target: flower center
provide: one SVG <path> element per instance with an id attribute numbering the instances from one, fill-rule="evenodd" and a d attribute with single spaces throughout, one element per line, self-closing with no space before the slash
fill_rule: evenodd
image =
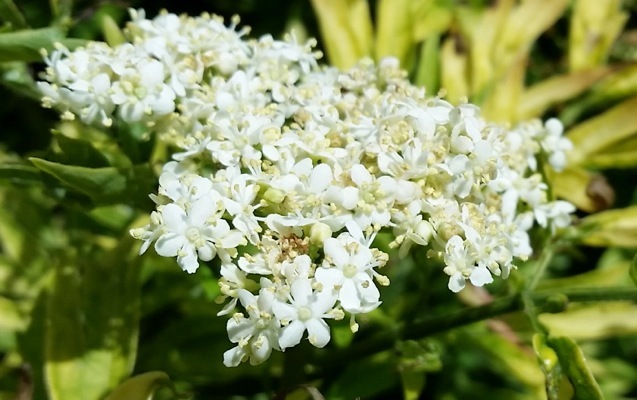
<path id="1" fill-rule="evenodd" d="M 348 264 L 343 267 L 343 274 L 347 279 L 351 278 L 355 276 L 357 272 L 357 269 L 355 265 L 351 264 Z"/>
<path id="2" fill-rule="evenodd" d="M 200 239 L 200 232 L 198 228 L 194 227 L 191 227 L 186 230 L 185 236 L 193 243 Z"/>
<path id="3" fill-rule="evenodd" d="M 309 320 L 312 316 L 312 311 L 308 308 L 306 307 L 302 307 L 298 309 L 298 316 L 299 320 L 304 321 L 305 321 Z"/>

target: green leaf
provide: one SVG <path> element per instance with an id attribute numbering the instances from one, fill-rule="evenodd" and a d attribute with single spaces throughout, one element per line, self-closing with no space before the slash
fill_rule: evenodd
<path id="1" fill-rule="evenodd" d="M 421 47 L 421 54 L 420 54 L 417 68 L 414 79 L 414 83 L 420 86 L 424 86 L 428 94 L 432 95 L 439 90 L 440 82 L 440 35 L 434 33 L 432 36 L 425 40 Z"/>
<path id="2" fill-rule="evenodd" d="M 105 205 L 122 203 L 140 207 L 147 207 L 149 203 L 148 195 L 156 189 L 157 179 L 148 164 L 137 165 L 129 168 L 106 167 L 102 168 L 91 168 L 66 165 L 32 157 L 30 161 L 39 169 L 55 177 L 66 187 L 86 195 L 92 199 L 95 204 Z"/>
<path id="3" fill-rule="evenodd" d="M 57 27 L 49 27 L 47 28 L 15 31 L 0 34 L 0 62 L 13 61 L 38 61 L 42 59 L 40 51 L 42 48 L 49 50 L 53 49 L 54 43 L 59 42 L 64 38 L 65 34 L 63 30 Z"/>
<path id="4" fill-rule="evenodd" d="M 554 349 L 558 357 L 563 372 L 568 378 L 574 390 L 574 398 L 580 400 L 603 400 L 603 395 L 599 387 L 587 365 L 583 354 L 580 348 L 571 338 L 563 337 L 549 337 L 548 342 L 550 346 Z"/>
<path id="5" fill-rule="evenodd" d="M 100 399 L 119 382 L 130 374 L 134 364 L 137 348 L 139 309 L 139 278 L 140 270 L 136 255 L 132 250 L 132 240 L 127 239 L 123 245 L 107 249 L 94 245 L 76 255 L 68 255 L 56 265 L 55 278 L 48 301 L 47 316 L 47 329 L 45 335 L 45 372 L 49 397 L 53 400 L 77 399 L 96 400 Z M 87 241 L 86 237 L 83 241 L 84 248 Z"/>
<path id="6" fill-rule="evenodd" d="M 113 47 L 117 46 L 126 42 L 125 36 L 113 18 L 109 14 L 104 14 L 102 18 L 102 29 L 106 42 L 109 46 Z"/>
<path id="7" fill-rule="evenodd" d="M 118 386 L 105 400 L 146 400 L 152 398 L 153 393 L 160 388 L 167 386 L 172 390 L 174 397 L 181 399 L 189 398 L 191 396 L 177 394 L 177 393 L 169 377 L 166 373 L 159 371 L 153 371 L 138 375 L 128 379 Z"/>

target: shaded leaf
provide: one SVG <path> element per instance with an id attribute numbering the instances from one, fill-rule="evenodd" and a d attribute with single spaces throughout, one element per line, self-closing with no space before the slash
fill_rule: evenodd
<path id="1" fill-rule="evenodd" d="M 56 137 L 57 142 L 64 154 L 64 164 L 94 168 L 105 167 L 109 166 L 109 161 L 100 151 L 96 149 L 89 140 L 72 138 L 61 134 L 57 134 Z"/>
<path id="2" fill-rule="evenodd" d="M 31 157 L 30 161 L 41 170 L 55 177 L 66 187 L 86 195 L 92 199 L 94 203 L 103 205 L 124 203 L 140 207 L 147 207 L 149 203 L 148 194 L 154 191 L 157 180 L 149 165 L 145 164 L 126 168 L 107 167 L 101 168 L 90 168 L 78 166 L 73 166 L 56 163 L 42 159 Z"/>
<path id="3" fill-rule="evenodd" d="M 40 183 L 42 180 L 40 171 L 36 168 L 30 165 L 15 163 L 10 163 L 6 164 L 0 164 L 0 180 L 6 180 L 13 183 L 21 183 L 25 184 L 30 183 Z"/>
<path id="4" fill-rule="evenodd" d="M 637 255 L 635 255 L 630 265 L 629 271 L 629 275 L 633 283 L 633 284 L 637 285 Z"/>
<path id="5" fill-rule="evenodd" d="M 11 24 L 11 28 L 16 29 L 23 29 L 28 27 L 25 19 L 23 15 L 18 8 L 13 0 L 0 0 L 0 19 L 7 21 Z"/>

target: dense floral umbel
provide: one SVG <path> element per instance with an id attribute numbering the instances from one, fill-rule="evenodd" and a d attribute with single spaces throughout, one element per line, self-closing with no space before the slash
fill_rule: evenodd
<path id="1" fill-rule="evenodd" d="M 114 114 L 120 123 L 142 122 L 177 149 L 159 177 L 158 195 L 151 195 L 157 205 L 147 226 L 132 230 L 132 235 L 144 241 L 141 253 L 152 245 L 161 256 L 175 257 L 181 269 L 194 274 L 201 262 L 219 258 L 222 300 L 228 302 L 219 315 L 230 315 L 227 327 L 230 341 L 237 345 L 224 354 L 224 363 L 231 367 L 247 360 L 254 364 L 265 361 L 273 351 L 295 346 L 305 334 L 312 345 L 323 347 L 331 340 L 327 319 L 350 318 L 352 330 L 358 329 L 354 316 L 371 311 L 381 304 L 379 287 L 390 282 L 380 271 L 389 256 L 372 245 L 379 230 L 394 232 L 393 245 L 403 257 L 413 245 L 427 247 L 429 256 L 443 261 L 451 290 L 458 293 L 469 282 L 477 287 L 492 282 L 495 276 L 507 277 L 516 259 L 524 260 L 532 254 L 528 232 L 535 224 L 551 230 L 567 225 L 574 208 L 570 203 L 550 200 L 541 168 L 563 169 L 570 142 L 563 137 L 559 120 L 535 121 L 511 127 L 487 123 L 476 106 L 466 103 L 455 106 L 438 97 L 427 97 L 424 90 L 410 84 L 394 59 L 384 59 L 378 66 L 366 59 L 348 72 L 318 65 L 312 41 L 300 45 L 292 35 L 279 42 L 268 35 L 255 40 L 243 39 L 248 29 L 236 30 L 236 20 L 227 28 L 219 17 L 205 15 L 195 18 L 164 13 L 149 21 L 142 11 L 134 11 L 126 32 L 129 42 L 113 48 L 98 42 L 73 51 L 62 48 L 47 56 L 46 82 L 40 82 L 45 105 L 61 108 L 64 118 L 80 117 L 85 123 L 113 124 Z"/>

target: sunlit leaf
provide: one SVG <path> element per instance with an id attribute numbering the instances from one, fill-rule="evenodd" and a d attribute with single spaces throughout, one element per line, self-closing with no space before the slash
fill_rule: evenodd
<path id="1" fill-rule="evenodd" d="M 20 330 L 26 327 L 27 322 L 21 313 L 15 301 L 13 301 L 3 296 L 0 296 L 0 330 Z"/>
<path id="2" fill-rule="evenodd" d="M 45 372 L 48 392 L 51 399 L 99 399 L 132 371 L 137 347 L 139 308 L 139 269 L 133 259 L 136 254 L 130 250 L 131 240 L 127 240 L 125 245 L 106 250 L 95 249 L 88 255 L 80 254 L 66 257 L 57 264 L 54 283 L 48 300 L 47 325 L 45 336 L 46 349 Z"/>
<path id="3" fill-rule="evenodd" d="M 604 398 L 595 379 L 586 364 L 584 356 L 581 350 L 573 340 L 567 337 L 555 337 L 551 336 L 548 340 L 549 345 L 554 349 L 558 356 L 563 373 L 567 376 L 574 390 L 574 398 L 581 400 L 601 400 Z"/>

